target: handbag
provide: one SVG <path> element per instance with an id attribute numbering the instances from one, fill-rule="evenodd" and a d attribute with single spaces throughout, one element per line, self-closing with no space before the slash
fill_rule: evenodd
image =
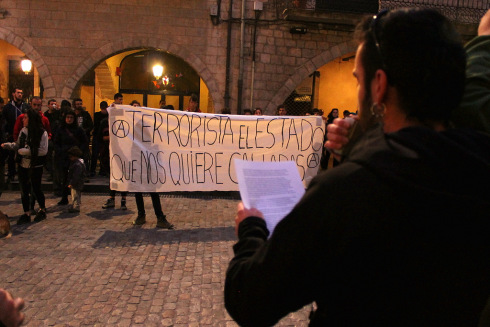
<path id="1" fill-rule="evenodd" d="M 26 134 L 22 133 L 19 136 L 19 149 L 22 148 L 24 148 L 26 145 L 26 138 L 27 138 Z M 20 164 L 21 161 L 23 156 L 18 153 L 18 151 L 15 152 L 15 157 L 14 159 L 16 163 Z"/>

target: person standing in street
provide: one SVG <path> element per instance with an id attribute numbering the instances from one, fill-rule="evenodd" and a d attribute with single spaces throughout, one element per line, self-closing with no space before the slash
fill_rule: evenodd
<path id="1" fill-rule="evenodd" d="M 18 87 L 14 87 L 13 89 L 11 101 L 6 104 L 2 109 L 3 117 L 6 123 L 5 129 L 7 142 L 14 142 L 13 132 L 15 123 L 18 117 L 27 110 L 28 106 L 27 104 L 23 102 L 23 90 Z M 8 169 L 8 174 L 7 183 L 14 179 L 16 174 L 14 156 L 15 158 L 15 153 L 7 151 L 4 151 L 4 155 L 7 159 Z"/>
<path id="2" fill-rule="evenodd" d="M 29 223 L 31 222 L 30 213 L 30 198 L 34 195 L 39 204 L 40 208 L 34 219 L 35 223 L 46 219 L 46 214 L 45 197 L 41 187 L 41 183 L 45 161 L 48 150 L 48 135 L 41 122 L 41 118 L 37 110 L 33 109 L 29 109 L 23 116 L 23 122 L 24 126 L 21 130 L 17 142 L 3 143 L 1 147 L 11 150 L 16 151 L 19 164 L 19 180 L 21 191 L 21 197 L 24 214 L 17 221 L 18 225 Z"/>

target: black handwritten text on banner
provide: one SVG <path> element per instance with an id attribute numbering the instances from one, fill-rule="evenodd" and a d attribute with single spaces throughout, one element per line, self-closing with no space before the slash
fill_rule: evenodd
<path id="1" fill-rule="evenodd" d="M 206 114 L 127 106 L 118 106 L 110 109 L 109 125 L 110 141 L 111 189 L 122 191 L 155 192 L 188 191 L 234 191 L 238 189 L 233 160 L 238 159 L 257 161 L 294 161 L 304 182 L 308 183 L 316 174 L 319 166 L 324 132 L 324 128 L 321 117 L 315 116 L 294 117 L 290 116 L 249 116 Z"/>

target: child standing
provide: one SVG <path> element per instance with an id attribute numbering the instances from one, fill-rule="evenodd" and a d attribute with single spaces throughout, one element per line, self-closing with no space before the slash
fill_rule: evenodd
<path id="1" fill-rule="evenodd" d="M 83 159 L 81 159 L 83 152 L 76 146 L 72 146 L 68 151 L 68 155 L 70 160 L 70 164 L 68 174 L 68 187 L 71 191 L 72 201 L 72 207 L 67 211 L 71 213 L 76 213 L 80 212 L 81 194 L 86 176 L 86 170 Z"/>

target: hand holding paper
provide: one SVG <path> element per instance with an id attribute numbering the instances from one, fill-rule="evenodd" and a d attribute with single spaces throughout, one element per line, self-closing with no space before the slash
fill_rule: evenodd
<path id="1" fill-rule="evenodd" d="M 251 208 L 249 209 L 244 206 L 243 202 L 239 202 L 237 210 L 237 215 L 235 219 L 235 233 L 237 237 L 238 235 L 238 225 L 239 225 L 241 221 L 248 217 L 258 217 L 263 219 L 264 218 L 263 214 L 259 210 L 255 208 Z"/>
<path id="2" fill-rule="evenodd" d="M 241 197 L 245 208 L 257 208 L 263 215 L 271 236 L 277 223 L 285 217 L 293 208 L 305 192 L 296 164 L 292 161 L 284 162 L 255 162 L 239 160 L 235 160 L 235 170 L 237 175 Z"/>

